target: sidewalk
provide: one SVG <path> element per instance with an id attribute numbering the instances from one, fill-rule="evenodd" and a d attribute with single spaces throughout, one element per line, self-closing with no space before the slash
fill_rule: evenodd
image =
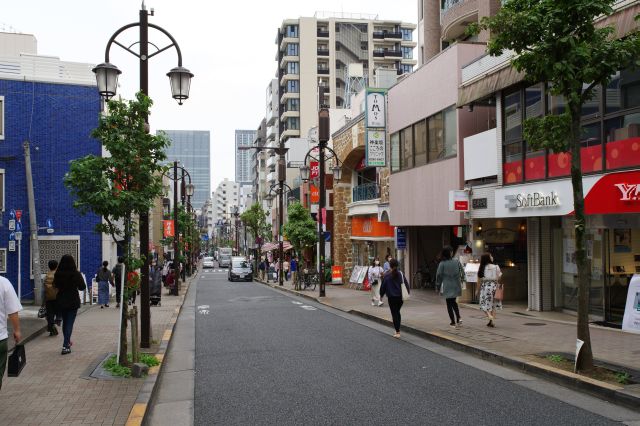
<path id="1" fill-rule="evenodd" d="M 418 334 L 501 363 L 523 368 L 544 368 L 535 361 L 535 354 L 559 354 L 574 355 L 576 344 L 576 317 L 557 312 L 527 312 L 526 306 L 506 304 L 503 311 L 499 311 L 495 329 L 487 328 L 484 314 L 477 305 L 460 304 L 460 311 L 464 326 L 459 329 L 451 329 L 444 299 L 430 290 L 413 289 L 411 293 L 411 299 L 405 303 L 402 309 L 402 325 L 405 330 Z M 594 325 L 590 327 L 593 353 L 597 362 L 616 366 L 628 370 L 635 382 L 640 382 L 640 335 L 623 332 L 619 330 Z M 318 290 L 295 291 L 291 282 L 286 282 L 283 289 L 314 299 L 337 309 L 389 324 L 391 333 L 391 315 L 386 303 L 383 307 L 371 306 L 371 296 L 369 292 L 351 289 L 346 286 L 326 285 L 326 297 L 318 298 Z M 620 391 L 631 396 L 640 408 L 640 385 L 615 386 L 597 382 L 611 391 Z M 547 373 L 564 375 L 553 369 L 546 367 Z M 274 287 L 280 288 L 277 283 L 268 283 Z"/>
<path id="2" fill-rule="evenodd" d="M 33 308 L 24 313 L 23 338 L 29 338 L 26 344 L 27 365 L 18 378 L 5 377 L 0 395 L 0 423 L 14 425 L 35 424 L 39 425 L 68 424 L 125 425 L 135 402 L 145 383 L 145 379 L 98 379 L 89 377 L 93 370 L 110 353 L 116 353 L 119 333 L 118 324 L 119 311 L 113 303 L 109 308 L 100 309 L 98 305 L 90 306 L 77 316 L 72 337 L 72 353 L 63 357 L 60 353 L 62 345 L 62 331 L 54 338 L 45 333 L 39 334 L 46 323 L 33 317 Z M 155 354 L 162 343 L 164 333 L 180 308 L 189 285 L 188 279 L 181 287 L 181 296 L 167 296 L 164 288 L 161 307 L 151 306 L 152 347 L 141 351 Z"/>

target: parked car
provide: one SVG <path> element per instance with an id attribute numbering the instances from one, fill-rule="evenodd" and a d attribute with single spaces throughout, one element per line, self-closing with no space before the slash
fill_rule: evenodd
<path id="1" fill-rule="evenodd" d="M 208 256 L 203 258 L 203 268 L 214 268 L 214 261 L 213 257 L 210 257 Z"/>
<path id="2" fill-rule="evenodd" d="M 253 270 L 251 265 L 249 261 L 244 257 L 233 257 L 231 260 L 231 264 L 229 268 L 228 277 L 229 282 L 230 281 L 240 280 L 253 281 Z"/>

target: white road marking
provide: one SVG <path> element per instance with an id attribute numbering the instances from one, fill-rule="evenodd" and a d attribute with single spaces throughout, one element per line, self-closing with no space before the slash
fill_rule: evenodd
<path id="1" fill-rule="evenodd" d="M 302 305 L 304 303 L 296 301 L 292 301 L 291 303 L 298 305 Z"/>
<path id="2" fill-rule="evenodd" d="M 198 313 L 204 315 L 208 315 L 210 311 L 207 309 L 202 309 L 204 310 L 199 310 Z"/>
<path id="3" fill-rule="evenodd" d="M 318 310 L 314 307 L 306 305 L 303 305 L 300 307 L 306 310 Z"/>
<path id="4" fill-rule="evenodd" d="M 200 305 L 196 308 L 199 310 L 204 309 L 209 309 L 210 307 L 210 305 Z"/>

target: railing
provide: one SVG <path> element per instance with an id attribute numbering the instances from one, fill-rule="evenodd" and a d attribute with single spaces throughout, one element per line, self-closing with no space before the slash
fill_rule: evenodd
<path id="1" fill-rule="evenodd" d="M 402 57 L 403 54 L 402 51 L 396 50 L 388 50 L 384 51 L 384 56 L 387 57 Z"/>
<path id="2" fill-rule="evenodd" d="M 383 36 L 387 39 L 402 39 L 402 33 L 400 32 L 385 32 Z"/>
<path id="3" fill-rule="evenodd" d="M 326 38 L 330 37 L 329 36 L 329 32 L 328 30 L 324 30 L 318 29 L 317 32 L 317 37 Z"/>
<path id="4" fill-rule="evenodd" d="M 317 55 L 320 56 L 329 56 L 329 49 L 318 48 L 317 51 Z"/>
<path id="5" fill-rule="evenodd" d="M 373 57 L 383 57 L 385 56 L 385 52 L 383 51 L 373 51 Z"/>
<path id="6" fill-rule="evenodd" d="M 380 197 L 380 192 L 378 183 L 368 183 L 361 185 L 357 186 L 352 189 L 352 201 L 355 202 L 375 199 Z"/>
<path id="7" fill-rule="evenodd" d="M 385 37 L 385 36 L 384 32 L 373 32 L 373 39 L 384 39 Z"/>
<path id="8" fill-rule="evenodd" d="M 446 13 L 449 9 L 457 5 L 457 4 L 465 2 L 467 0 L 443 0 L 441 4 L 442 4 L 441 13 L 442 14 Z"/>
<path id="9" fill-rule="evenodd" d="M 318 74 L 327 74 L 327 76 L 330 72 L 328 68 L 327 69 L 323 69 L 319 68 L 317 71 Z"/>

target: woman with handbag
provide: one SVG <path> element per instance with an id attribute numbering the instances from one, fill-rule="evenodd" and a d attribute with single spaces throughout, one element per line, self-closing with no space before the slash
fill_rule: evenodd
<path id="1" fill-rule="evenodd" d="M 441 255 L 441 260 L 438 266 L 436 276 L 436 284 L 440 287 L 440 291 L 446 300 L 447 310 L 450 320 L 450 326 L 457 329 L 461 326 L 462 322 L 456 298 L 461 296 L 462 286 L 461 277 L 464 273 L 462 266 L 458 260 L 452 258 L 452 248 L 448 246 L 443 248 Z"/>
<path id="2" fill-rule="evenodd" d="M 54 285 L 58 289 L 57 302 L 62 318 L 62 325 L 64 340 L 61 354 L 63 355 L 71 353 L 71 336 L 77 312 L 80 306 L 80 299 L 78 291 L 86 290 L 86 285 L 82 275 L 77 269 L 73 256 L 67 254 L 62 256 L 54 276 Z"/>
<path id="3" fill-rule="evenodd" d="M 401 315 L 400 312 L 404 300 L 408 299 L 409 295 L 409 285 L 403 273 L 397 269 L 399 265 L 397 259 L 390 259 L 389 264 L 390 268 L 391 269 L 384 274 L 380 288 L 380 298 L 382 299 L 386 293 L 395 331 L 394 338 L 400 338 Z"/>
<path id="4" fill-rule="evenodd" d="M 380 288 L 383 275 L 383 269 L 377 256 L 372 263 L 368 270 L 368 278 L 371 288 L 372 302 L 372 306 L 377 306 L 379 307 L 383 305 L 383 303 L 380 299 Z"/>
<path id="5" fill-rule="evenodd" d="M 494 264 L 493 258 L 490 253 L 486 253 L 481 256 L 481 260 L 478 272 L 478 279 L 480 284 L 477 291 L 477 297 L 479 294 L 479 300 L 480 308 L 486 315 L 488 320 L 487 327 L 495 327 L 496 313 L 496 309 L 502 309 L 502 285 L 499 281 L 502 274 L 499 266 Z"/>

